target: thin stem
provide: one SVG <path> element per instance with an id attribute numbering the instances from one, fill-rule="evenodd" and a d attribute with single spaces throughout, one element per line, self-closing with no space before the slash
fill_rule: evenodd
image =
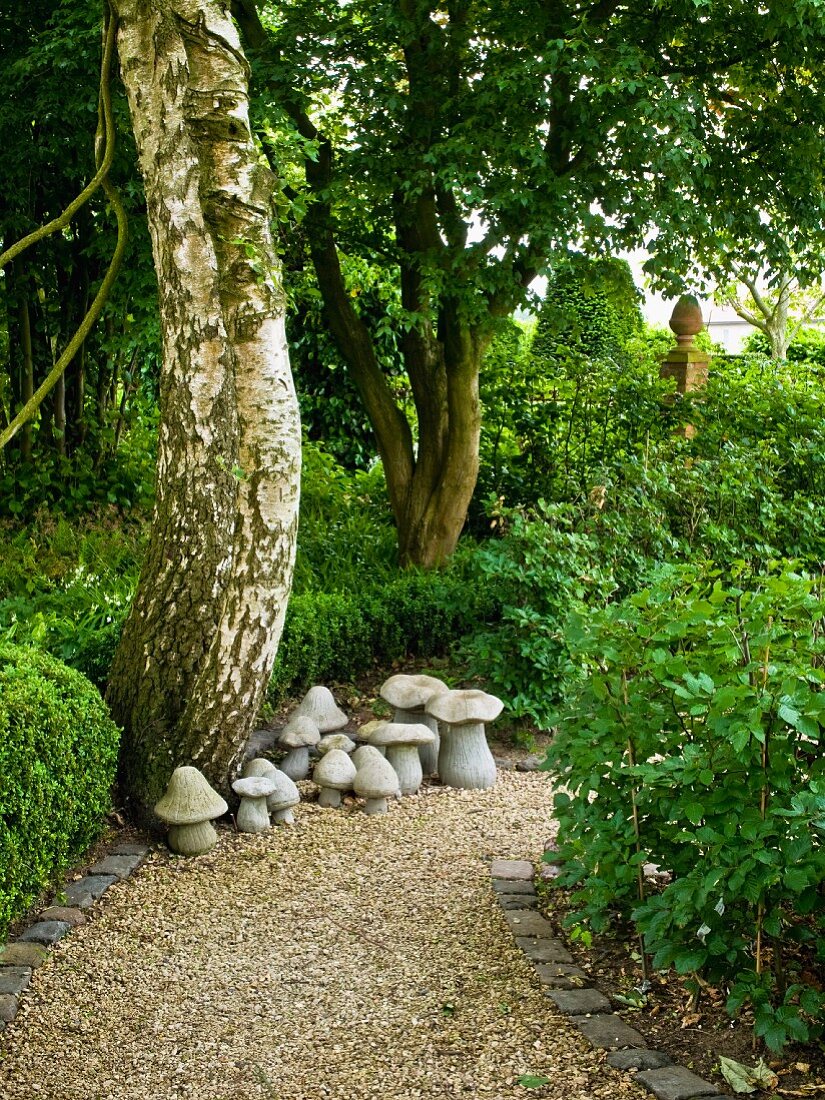
<path id="1" fill-rule="evenodd" d="M 632 817 L 637 858 L 637 884 L 640 903 L 645 903 L 645 894 L 644 876 L 641 858 L 642 851 L 637 798 L 637 788 L 633 783 L 630 793 L 631 797 Z M 638 934 L 642 964 L 643 977 L 645 981 L 649 981 L 650 977 L 649 961 L 643 934 L 640 930 Z M 629 706 L 627 676 L 624 668 L 621 675 L 622 689 L 622 699 L 625 709 L 625 715 Z M 627 742 L 627 753 L 630 767 L 636 767 L 635 749 L 632 738 L 628 733 Z"/>

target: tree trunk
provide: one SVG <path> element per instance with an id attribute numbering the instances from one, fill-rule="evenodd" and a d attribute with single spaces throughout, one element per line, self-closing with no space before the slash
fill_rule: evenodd
<path id="1" fill-rule="evenodd" d="M 113 666 L 107 697 L 124 731 L 120 776 L 136 817 L 145 821 L 176 765 L 195 764 L 224 794 L 264 696 L 281 633 L 294 562 L 300 459 L 300 432 L 297 403 L 288 364 L 279 269 L 270 230 L 271 179 L 251 136 L 248 114 L 248 71 L 235 27 L 219 0 L 120 0 L 119 51 L 144 180 L 160 298 L 163 355 L 157 492 L 151 539 L 138 590 Z"/>

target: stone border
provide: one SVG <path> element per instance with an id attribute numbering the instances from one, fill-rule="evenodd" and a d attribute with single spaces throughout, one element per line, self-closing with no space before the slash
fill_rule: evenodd
<path id="1" fill-rule="evenodd" d="M 536 872 L 532 863 L 525 860 L 494 859 L 490 867 L 494 894 L 517 945 L 534 965 L 537 976 L 549 998 L 590 1043 L 594 1048 L 607 1051 L 606 1062 L 614 1068 L 623 1071 L 635 1069 L 634 1080 L 662 1100 L 730 1100 L 729 1095 L 721 1094 L 717 1086 L 676 1063 L 666 1053 L 648 1048 L 645 1038 L 613 1011 L 610 1000 L 597 989 L 590 985 L 588 975 L 578 967 L 562 942 L 553 936 L 552 925 L 537 911 L 538 903 L 534 883 Z"/>
<path id="2" fill-rule="evenodd" d="M 125 879 L 135 871 L 149 853 L 149 846 L 141 843 L 121 843 L 113 848 L 104 858 L 89 868 L 79 880 L 68 882 L 59 893 L 65 897 L 66 905 L 51 906 L 41 912 L 35 922 L 25 929 L 17 939 L 0 945 L 0 1033 L 15 1018 L 22 994 L 29 985 L 33 970 L 41 966 L 48 956 L 48 948 L 59 941 L 74 927 L 87 923 L 83 910 L 91 907 L 114 883 Z"/>

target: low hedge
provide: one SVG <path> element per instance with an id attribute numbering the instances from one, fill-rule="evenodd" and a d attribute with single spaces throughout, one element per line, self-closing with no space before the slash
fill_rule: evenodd
<path id="1" fill-rule="evenodd" d="M 4 937 L 10 923 L 28 909 L 48 883 L 82 854 L 101 831 L 103 817 L 109 808 L 120 734 L 95 687 L 82 675 L 41 650 L 0 643 L 0 940 Z"/>

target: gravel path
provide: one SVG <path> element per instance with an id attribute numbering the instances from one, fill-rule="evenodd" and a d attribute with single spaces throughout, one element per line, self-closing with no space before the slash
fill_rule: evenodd
<path id="1" fill-rule="evenodd" d="M 157 852 L 134 877 L 111 888 L 96 918 L 61 942 L 34 976 L 17 1018 L 1 1038 L 0 1095 L 6 1100 L 237 1100 L 331 1100 L 549 1097 L 573 1100 L 644 1094 L 613 1069 L 553 1010 L 526 960 L 515 946 L 491 893 L 489 857 L 534 858 L 547 835 L 550 798 L 546 776 L 505 772 L 489 792 L 432 791 L 394 804 L 385 818 L 301 804 L 295 827 L 252 838 L 224 831 L 214 852 L 188 861 Z M 515 1082 L 524 1073 L 548 1076 L 553 1084 L 527 1090 Z"/>

